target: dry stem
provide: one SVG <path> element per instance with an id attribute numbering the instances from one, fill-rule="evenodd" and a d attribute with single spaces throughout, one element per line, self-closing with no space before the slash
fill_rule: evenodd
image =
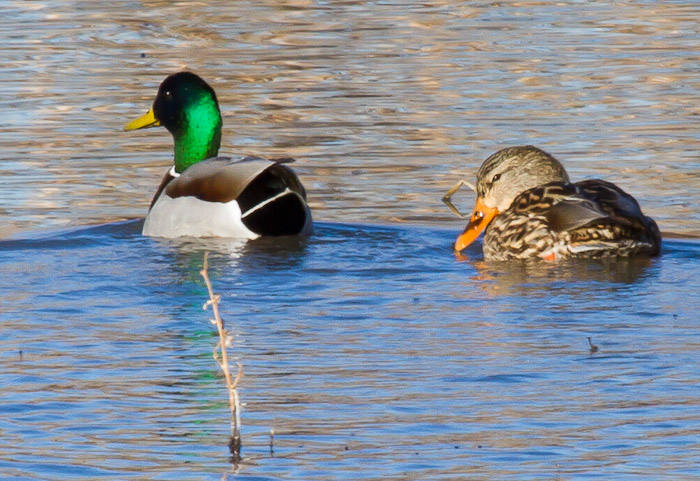
<path id="1" fill-rule="evenodd" d="M 453 187 L 446 193 L 442 200 L 452 212 L 460 218 L 463 219 L 467 218 L 469 214 L 462 214 L 453 204 L 451 200 L 452 197 L 461 187 L 466 186 L 468 187 L 476 193 L 477 191 L 476 186 L 466 180 L 462 179 Z"/>
<path id="2" fill-rule="evenodd" d="M 209 296 L 209 300 L 204 305 L 204 309 L 211 305 L 214 316 L 213 322 L 217 327 L 219 337 L 219 341 L 214 349 L 213 356 L 223 371 L 228 389 L 229 397 L 229 405 L 231 413 L 231 423 L 232 435 L 229 443 L 229 447 L 234 458 L 240 458 L 240 449 L 241 445 L 240 432 L 240 404 L 238 394 L 236 388 L 243 374 L 243 369 L 242 364 L 237 363 L 238 370 L 234 379 L 232 380 L 226 348 L 230 343 L 231 339 L 224 327 L 224 322 L 220 315 L 218 307 L 221 297 L 214 294 L 211 282 L 208 273 L 208 252 L 206 252 L 204 258 L 202 270 L 200 272 L 206 284 Z"/>

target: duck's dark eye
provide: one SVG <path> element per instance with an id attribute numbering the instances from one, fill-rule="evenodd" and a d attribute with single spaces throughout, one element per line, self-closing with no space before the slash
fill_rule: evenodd
<path id="1" fill-rule="evenodd" d="M 492 179 L 492 183 L 497 181 L 501 178 L 501 174 L 495 174 Z"/>

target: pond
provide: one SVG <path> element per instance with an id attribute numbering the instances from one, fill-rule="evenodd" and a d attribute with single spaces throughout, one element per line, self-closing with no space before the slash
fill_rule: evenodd
<path id="1" fill-rule="evenodd" d="M 0 228 L 0 434 L 0 471 L 2 479 L 318 479 L 690 479 L 700 476 L 700 298 L 700 159 L 697 4 L 689 2 L 576 2 L 547 2 L 235 2 L 8 2 L 0 6 L 0 31 L 5 39 L 2 144 Z M 464 226 L 439 200 L 461 177 L 472 181 L 482 160 L 502 147 L 533 143 L 560 158 L 574 180 L 604 177 L 632 193 L 665 234 L 661 257 L 650 259 L 533 264 L 485 262 L 478 243 L 456 258 L 451 244 Z M 186 68 L 200 74 L 216 89 L 224 118 L 223 153 L 296 157 L 294 167 L 307 188 L 316 226 L 310 238 L 169 240 L 142 237 L 140 231 L 150 199 L 172 159 L 172 140 L 164 129 L 122 133 L 123 124 L 146 112 L 164 75 Z M 225 385 L 212 355 L 216 337 L 200 272 L 205 252 L 210 252 L 210 275 L 234 343 L 228 352 L 242 365 L 242 460 L 233 464 L 228 452 L 229 418 Z M 454 202 L 467 209 L 475 199 L 460 191 Z"/>

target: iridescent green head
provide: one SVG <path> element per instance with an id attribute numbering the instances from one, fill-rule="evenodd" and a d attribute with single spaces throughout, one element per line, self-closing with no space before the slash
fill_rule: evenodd
<path id="1" fill-rule="evenodd" d="M 179 72 L 168 77 L 161 83 L 156 99 L 148 113 L 126 125 L 124 131 L 160 126 L 166 127 L 173 137 L 175 145 L 174 160 L 176 172 L 181 173 L 189 166 L 200 161 L 217 155 L 220 146 L 222 121 L 215 92 L 207 83 L 198 76 L 189 72 Z"/>

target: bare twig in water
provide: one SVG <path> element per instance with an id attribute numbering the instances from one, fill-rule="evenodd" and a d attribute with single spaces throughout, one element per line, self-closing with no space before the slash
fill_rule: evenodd
<path id="1" fill-rule="evenodd" d="M 589 350 L 590 354 L 593 354 L 597 352 L 599 348 L 595 345 L 592 342 L 591 337 L 587 337 L 588 342 L 590 351 Z"/>
<path id="2" fill-rule="evenodd" d="M 224 374 L 229 394 L 229 405 L 231 413 L 231 425 L 232 435 L 229 442 L 229 449 L 236 463 L 240 460 L 241 439 L 240 434 L 241 419 L 240 418 L 240 403 L 238 394 L 236 389 L 243 373 L 243 364 L 237 363 L 237 373 L 233 380 L 230 370 L 227 352 L 226 348 L 231 346 L 232 338 L 225 329 L 223 320 L 220 315 L 218 306 L 221 298 L 220 295 L 215 295 L 208 274 L 208 252 L 206 252 L 204 258 L 202 270 L 200 272 L 206 284 L 209 296 L 209 300 L 202 306 L 205 310 L 211 305 L 214 316 L 212 323 L 217 326 L 219 337 L 219 341 L 214 349 L 213 356 Z"/>
<path id="3" fill-rule="evenodd" d="M 462 179 L 443 196 L 442 200 L 452 212 L 460 218 L 463 219 L 467 218 L 469 214 L 462 214 L 454 205 L 451 200 L 452 197 L 461 187 L 466 186 L 468 187 L 476 193 L 477 191 L 475 186 L 471 183 L 467 181 Z"/>

